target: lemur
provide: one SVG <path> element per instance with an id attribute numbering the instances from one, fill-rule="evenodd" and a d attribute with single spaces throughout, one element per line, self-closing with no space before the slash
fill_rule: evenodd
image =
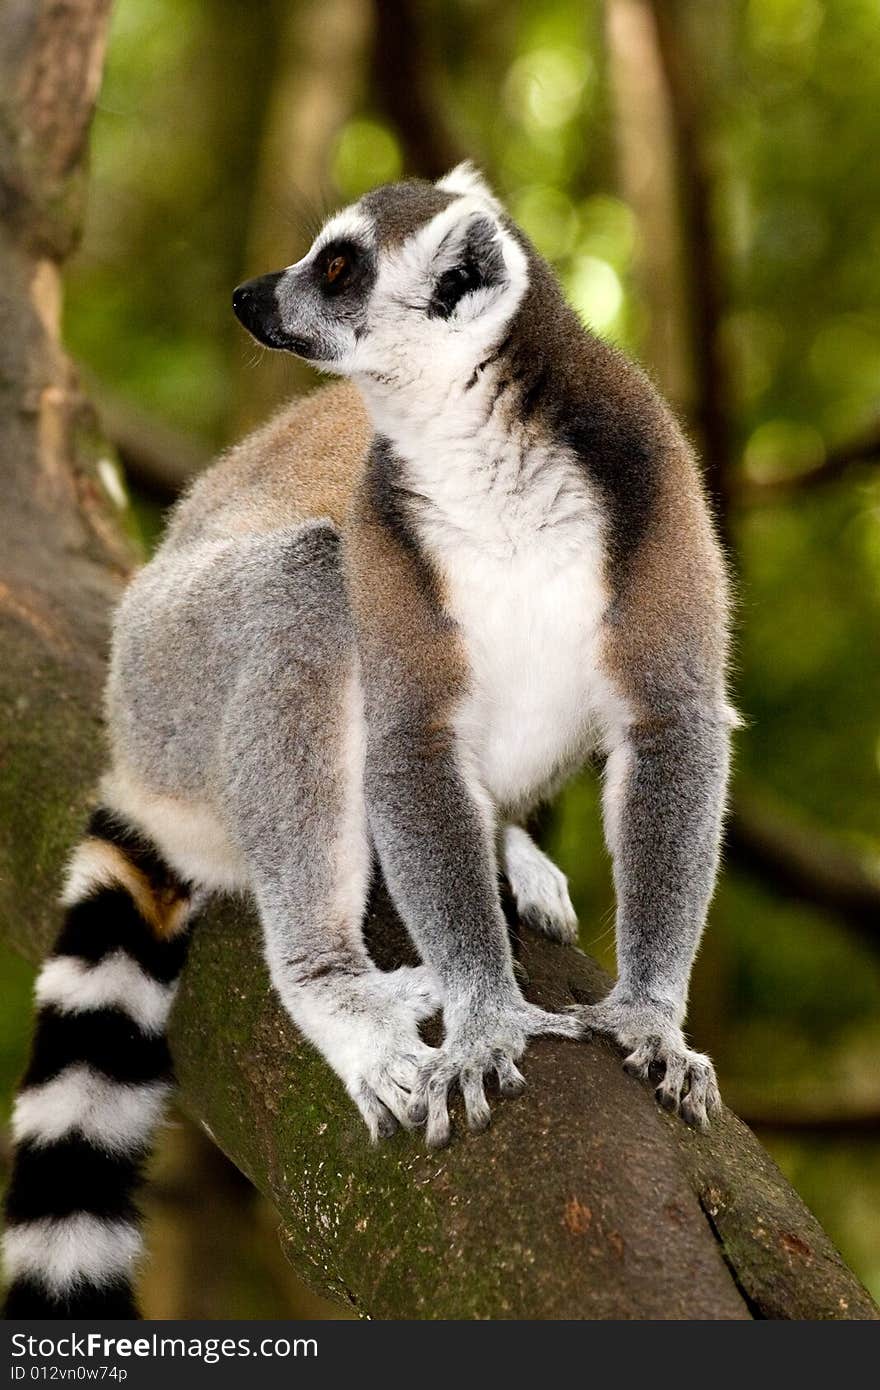
<path id="1" fill-rule="evenodd" d="M 205 473 L 176 508 L 163 544 L 129 586 L 117 613 L 106 702 L 112 761 L 86 834 L 69 864 L 61 935 L 38 977 L 36 1041 L 13 1115 L 15 1150 L 5 1241 L 10 1316 L 135 1316 L 131 1280 L 141 1241 L 133 1193 L 172 1081 L 165 1031 L 195 907 L 208 892 L 246 889 L 256 901 L 272 983 L 290 1016 L 340 1077 L 373 1138 L 420 1126 L 430 1147 L 449 1141 L 448 1094 L 458 1088 L 471 1129 L 488 1125 L 487 1078 L 508 1098 L 525 1086 L 518 1064 L 531 1037 L 609 1034 L 666 1106 L 702 1128 L 720 1105 L 713 1067 L 682 1035 L 689 976 L 716 876 L 733 715 L 725 696 L 729 591 L 694 457 L 672 415 L 640 370 L 583 327 L 548 267 L 469 164 L 436 182 L 405 181 L 376 189 L 328 220 L 303 259 L 235 290 L 233 310 L 255 339 L 345 378 L 285 410 Z M 554 1014 L 526 1001 L 517 981 L 498 887 L 504 873 L 524 919 L 563 943 L 575 940 L 576 922 L 563 876 L 528 837 L 523 821 L 595 752 L 604 756 L 604 820 L 616 884 L 618 979 L 605 1001 Z M 361 931 L 373 867 L 379 869 L 423 963 L 382 973 L 369 957 Z M 418 1024 L 442 1008 L 443 1043 L 428 1047 Z"/>

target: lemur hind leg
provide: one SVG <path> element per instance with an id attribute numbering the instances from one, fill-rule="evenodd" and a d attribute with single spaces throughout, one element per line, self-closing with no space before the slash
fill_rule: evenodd
<path id="1" fill-rule="evenodd" d="M 567 878 L 548 856 L 541 851 L 524 829 L 514 825 L 506 825 L 501 840 L 502 865 L 515 900 L 519 917 L 528 926 L 553 940 L 568 944 L 575 943 L 578 935 L 578 920 L 569 895 Z"/>
<path id="2" fill-rule="evenodd" d="M 241 666 L 224 731 L 227 788 L 238 837 L 246 855 L 262 926 L 270 975 L 286 1010 L 341 1078 L 374 1138 L 392 1133 L 398 1122 L 409 1126 L 410 1092 L 416 1073 L 434 1054 L 419 1038 L 418 1021 L 434 1012 L 441 1001 L 425 966 L 381 973 L 365 950 L 362 927 L 370 879 L 370 853 L 363 799 L 363 722 L 351 624 L 335 560 L 339 538 L 330 526 L 311 529 L 292 543 L 274 585 L 267 581 L 260 627 Z"/>

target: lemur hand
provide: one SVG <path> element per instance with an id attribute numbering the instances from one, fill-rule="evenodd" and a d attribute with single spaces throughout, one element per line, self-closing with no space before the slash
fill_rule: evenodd
<path id="1" fill-rule="evenodd" d="M 438 1049 L 428 1047 L 419 1036 L 418 1023 L 436 1011 L 441 1001 L 432 973 L 425 967 L 405 967 L 390 972 L 370 971 L 347 983 L 343 1008 L 316 1009 L 301 1001 L 292 1002 L 291 1013 L 340 1076 L 374 1140 L 391 1136 L 399 1124 L 408 1129 L 416 1126 L 410 1115 L 411 1096 L 419 1074 L 439 1055 Z"/>
<path id="2" fill-rule="evenodd" d="M 578 1006 L 570 1012 L 589 1029 L 612 1036 L 627 1053 L 623 1064 L 628 1073 L 653 1083 L 658 1101 L 665 1109 L 679 1113 L 687 1123 L 701 1130 L 708 1129 L 710 1120 L 721 1114 L 721 1100 L 713 1065 L 709 1057 L 690 1049 L 668 1006 L 652 1001 L 639 1001 L 614 988 L 606 999 L 595 1005 Z"/>
<path id="3" fill-rule="evenodd" d="M 501 1002 L 487 1001 L 475 1009 L 461 1005 L 445 1010 L 446 1039 L 441 1049 L 420 1068 L 412 1089 L 409 1118 L 412 1123 L 424 1123 L 427 1146 L 439 1148 L 448 1142 L 451 1129 L 448 1108 L 448 1093 L 456 1082 L 461 1091 L 470 1129 L 480 1132 L 490 1123 L 490 1110 L 484 1087 L 486 1076 L 495 1077 L 502 1096 L 511 1097 L 520 1095 L 526 1083 L 516 1065 L 531 1037 L 548 1034 L 577 1040 L 585 1033 L 582 1025 L 575 1017 L 548 1012 L 514 994 Z"/>

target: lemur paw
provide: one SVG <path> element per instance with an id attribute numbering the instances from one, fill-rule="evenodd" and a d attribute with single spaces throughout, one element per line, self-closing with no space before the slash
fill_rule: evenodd
<path id="1" fill-rule="evenodd" d="M 507 827 L 504 839 L 504 867 L 517 907 L 519 918 L 533 929 L 556 941 L 571 945 L 577 940 L 578 922 L 569 894 L 567 877 L 534 843 L 525 831 L 518 827 Z"/>
<path id="2" fill-rule="evenodd" d="M 420 1074 L 436 1051 L 421 1043 L 417 1036 L 402 1034 L 381 1039 L 374 1038 L 362 1051 L 357 1064 L 344 1077 L 348 1091 L 355 1103 L 374 1141 L 394 1135 L 399 1125 L 406 1129 L 416 1128 L 416 1122 L 410 1115 L 413 1091 Z"/>
<path id="3" fill-rule="evenodd" d="M 426 965 L 406 966 L 385 973 L 383 977 L 389 988 L 392 998 L 399 1000 L 404 1007 L 410 1009 L 416 1022 L 429 1018 L 442 1008 L 443 996 L 439 981 L 433 971 Z"/>
<path id="4" fill-rule="evenodd" d="M 501 1096 L 514 1097 L 522 1093 L 526 1083 L 516 1064 L 531 1037 L 548 1034 L 578 1040 L 585 1031 L 578 1020 L 567 1014 L 554 1014 L 523 1001 L 517 1005 L 494 1011 L 478 1021 L 471 1016 L 462 1027 L 450 1029 L 443 1047 L 420 1070 L 413 1088 L 409 1112 L 410 1122 L 425 1125 L 425 1139 L 429 1148 L 443 1147 L 450 1140 L 451 1128 L 448 1106 L 449 1092 L 456 1084 L 461 1091 L 469 1128 L 479 1133 L 490 1124 L 491 1114 L 485 1091 L 486 1077 L 495 1079 Z"/>
<path id="5" fill-rule="evenodd" d="M 438 1056 L 438 1050 L 425 1045 L 418 1032 L 418 1021 L 437 1010 L 437 991 L 430 972 L 422 967 L 405 967 L 390 972 L 370 971 L 350 987 L 351 993 L 345 1011 L 332 1015 L 320 1031 L 312 1024 L 311 1036 L 340 1076 L 374 1140 L 390 1137 L 399 1125 L 408 1130 L 416 1126 L 410 1115 L 413 1088 L 423 1068 Z"/>
<path id="6" fill-rule="evenodd" d="M 680 1114 L 687 1124 L 702 1131 L 708 1130 L 710 1121 L 722 1113 L 721 1098 L 713 1065 L 709 1057 L 688 1047 L 681 1029 L 669 1019 L 660 1007 L 613 999 L 613 994 L 597 1005 L 579 1006 L 572 1011 L 587 1028 L 614 1037 L 626 1053 L 623 1065 L 627 1073 L 653 1084 L 658 1102 L 666 1109 Z"/>
<path id="7" fill-rule="evenodd" d="M 680 1042 L 672 1042 L 659 1036 L 653 1035 L 644 1038 L 624 1062 L 624 1067 L 630 1074 L 649 1080 L 652 1069 L 663 1070 L 663 1077 L 655 1092 L 659 1102 L 665 1109 L 679 1113 L 688 1124 L 703 1131 L 707 1130 L 711 1119 L 717 1118 L 721 1112 L 721 1100 L 713 1065 L 710 1058 L 687 1047 L 682 1036 Z"/>

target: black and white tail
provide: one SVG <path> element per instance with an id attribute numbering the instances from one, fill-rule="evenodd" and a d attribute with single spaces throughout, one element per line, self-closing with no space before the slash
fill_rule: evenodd
<path id="1" fill-rule="evenodd" d="M 176 876 L 149 841 L 107 810 L 94 812 L 85 838 L 72 857 L 64 900 L 66 911 L 60 935 L 36 982 L 37 1022 L 30 1063 L 17 1098 L 13 1117 L 14 1161 L 6 1203 L 5 1264 L 9 1287 L 4 1313 L 9 1318 L 120 1318 L 137 1316 L 130 1282 L 141 1241 L 135 1194 L 173 1080 L 165 1026 L 187 947 L 190 888 Z"/>

